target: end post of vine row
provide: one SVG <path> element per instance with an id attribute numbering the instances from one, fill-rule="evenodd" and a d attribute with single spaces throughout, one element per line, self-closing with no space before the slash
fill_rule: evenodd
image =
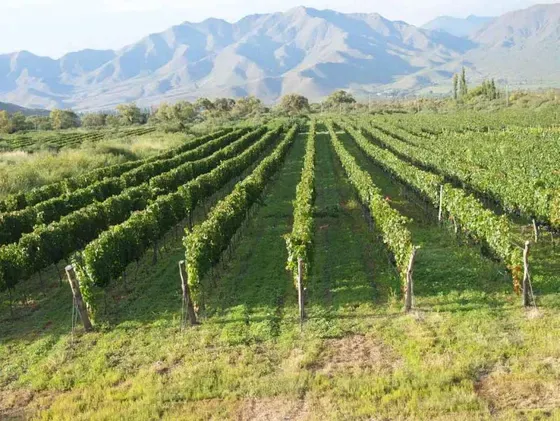
<path id="1" fill-rule="evenodd" d="M 181 280 L 182 292 L 183 313 L 182 316 L 182 328 L 184 328 L 188 319 L 189 324 L 193 326 L 198 324 L 198 322 L 196 314 L 192 300 L 188 283 L 188 275 L 186 269 L 186 264 L 184 260 L 179 262 L 179 268 Z"/>
<path id="2" fill-rule="evenodd" d="M 83 300 L 80 288 L 79 281 L 77 278 L 74 267 L 72 265 L 68 265 L 65 269 L 73 295 L 73 302 L 80 316 L 83 325 L 86 332 L 91 332 L 93 329 L 93 327 L 88 314 L 87 308 Z"/>
<path id="3" fill-rule="evenodd" d="M 413 289 L 414 285 L 413 280 L 413 266 L 417 251 L 417 247 L 413 247 L 412 250 L 406 274 L 406 283 L 405 306 L 405 312 L 411 312 L 413 305 Z"/>

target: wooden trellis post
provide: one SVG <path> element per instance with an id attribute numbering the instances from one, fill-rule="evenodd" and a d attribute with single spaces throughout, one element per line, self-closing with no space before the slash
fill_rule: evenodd
<path id="1" fill-rule="evenodd" d="M 528 307 L 531 305 L 531 288 L 530 281 L 531 283 L 530 274 L 530 269 L 528 259 L 530 248 L 530 242 L 526 240 L 523 256 L 524 269 L 524 273 L 522 287 L 523 306 Z"/>
<path id="2" fill-rule="evenodd" d="M 72 265 L 68 265 L 65 269 L 73 295 L 75 305 L 77 309 L 83 324 L 85 332 L 89 332 L 93 330 L 93 326 L 92 325 L 85 305 L 83 299 L 80 289 L 78 280 L 74 269 Z"/>
<path id="3" fill-rule="evenodd" d="M 535 243 L 538 243 L 538 235 L 539 237 L 538 227 L 535 219 L 533 219 L 532 222 L 533 226 L 534 236 Z"/>
<path id="4" fill-rule="evenodd" d="M 298 300 L 299 307 L 300 323 L 303 323 L 304 319 L 305 319 L 304 300 L 303 275 L 304 265 L 302 258 L 298 258 Z"/>
<path id="5" fill-rule="evenodd" d="M 443 213 L 443 195 L 444 187 L 442 184 L 440 187 L 439 201 L 439 205 L 438 220 L 441 224 Z"/>
<path id="6" fill-rule="evenodd" d="M 406 283 L 405 306 L 405 311 L 410 312 L 412 308 L 413 300 L 413 266 L 416 254 L 417 248 L 414 246 L 410 257 L 409 264 L 407 270 L 406 277 L 407 285 Z"/>
<path id="7" fill-rule="evenodd" d="M 182 318 L 182 327 L 184 327 L 186 323 L 187 317 L 191 326 L 198 324 L 198 323 L 188 284 L 188 276 L 186 270 L 186 265 L 184 260 L 179 262 L 180 273 L 182 288 L 183 311 Z"/>
<path id="8" fill-rule="evenodd" d="M 157 264 L 158 260 L 158 243 L 157 239 L 154 239 L 153 252 L 153 256 L 152 263 L 153 265 Z"/>
<path id="9" fill-rule="evenodd" d="M 459 226 L 456 219 L 453 216 L 452 221 L 453 219 L 454 229 L 454 233 L 457 235 L 459 232 Z"/>

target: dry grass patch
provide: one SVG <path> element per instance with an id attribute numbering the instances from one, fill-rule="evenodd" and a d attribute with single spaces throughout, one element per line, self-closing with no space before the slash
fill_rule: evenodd
<path id="1" fill-rule="evenodd" d="M 0 391 L 0 419 L 10 419 L 25 418 L 25 411 L 30 402 L 32 401 L 34 396 L 33 392 L 26 390 L 15 390 L 11 391 Z"/>
<path id="2" fill-rule="evenodd" d="M 384 344 L 379 339 L 361 335 L 351 335 L 338 339 L 329 339 L 324 342 L 322 354 L 319 359 L 317 372 L 324 374 L 331 375 L 342 372 L 357 372 L 369 371 L 381 373 L 390 373 L 399 363 L 399 361 L 390 348 Z"/>
<path id="3" fill-rule="evenodd" d="M 182 403 L 177 405 L 162 417 L 166 420 L 204 420 L 212 421 L 216 420 L 255 421 L 303 421 L 314 420 L 315 407 L 306 399 L 295 399 L 291 397 L 277 396 L 279 397 L 250 398 L 234 400 L 226 399 L 211 399 Z"/>
<path id="4" fill-rule="evenodd" d="M 18 389 L 14 390 L 0 390 L 0 420 L 22 420 L 29 419 L 32 414 L 41 409 L 47 408 L 58 395 L 57 393 L 36 392 L 25 389 Z"/>
<path id="5" fill-rule="evenodd" d="M 301 421 L 310 419 L 312 412 L 310 402 L 306 399 L 294 399 L 279 397 L 273 398 L 247 399 L 241 406 L 235 418 L 240 421 L 260 421 L 293 420 Z"/>
<path id="6" fill-rule="evenodd" d="M 531 378 L 521 377 L 517 375 L 505 373 L 492 373 L 482 378 L 477 384 L 476 389 L 478 393 L 489 405 L 492 411 L 499 412 L 514 410 L 552 410 L 560 408 L 560 379 L 547 380 L 531 376 Z"/>

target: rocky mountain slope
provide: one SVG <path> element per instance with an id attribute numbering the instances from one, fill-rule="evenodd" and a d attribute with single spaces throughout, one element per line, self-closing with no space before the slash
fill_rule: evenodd
<path id="1" fill-rule="evenodd" d="M 446 32 L 458 37 L 469 37 L 473 35 L 495 19 L 494 17 L 484 17 L 471 15 L 466 18 L 457 18 L 449 16 L 442 16 L 435 19 L 422 26 L 423 29 Z"/>

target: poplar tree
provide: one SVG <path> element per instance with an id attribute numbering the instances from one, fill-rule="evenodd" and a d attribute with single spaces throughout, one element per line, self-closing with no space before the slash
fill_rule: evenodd
<path id="1" fill-rule="evenodd" d="M 459 100 L 458 99 L 458 84 L 459 80 L 458 79 L 458 75 L 455 73 L 453 76 L 453 96 L 455 101 Z"/>
<path id="2" fill-rule="evenodd" d="M 493 80 L 492 78 L 491 83 L 492 99 L 497 99 L 498 97 L 498 92 L 496 86 L 494 78 Z"/>
<path id="3" fill-rule="evenodd" d="M 461 97 L 465 97 L 468 93 L 467 81 L 466 78 L 466 71 L 464 67 L 463 66 L 462 70 L 460 82 L 460 95 Z"/>

